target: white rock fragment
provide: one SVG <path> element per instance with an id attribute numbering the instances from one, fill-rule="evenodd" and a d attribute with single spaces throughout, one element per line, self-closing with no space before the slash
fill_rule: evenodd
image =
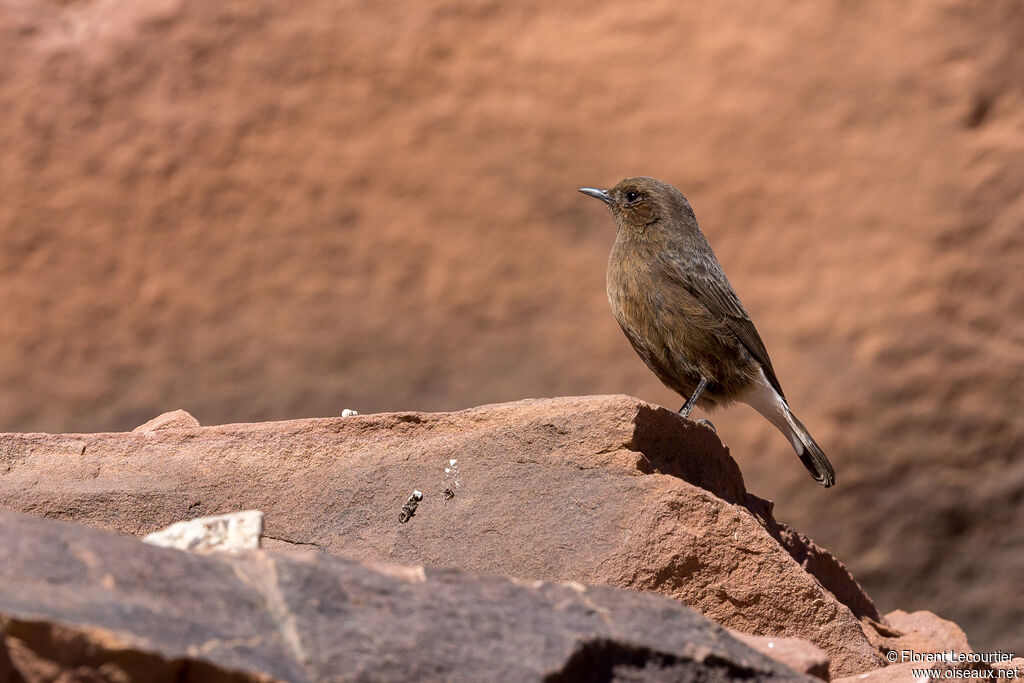
<path id="1" fill-rule="evenodd" d="M 263 512 L 256 510 L 247 510 L 233 513 L 178 522 L 160 531 L 152 533 L 143 538 L 143 542 L 157 546 L 202 553 L 217 551 L 235 551 L 259 548 L 263 527 Z"/>
<path id="2" fill-rule="evenodd" d="M 411 583 L 422 583 L 426 581 L 425 569 L 422 565 L 408 566 L 396 565 L 387 563 L 369 562 L 366 566 L 382 574 Z"/>
<path id="3" fill-rule="evenodd" d="M 423 496 L 422 492 L 418 490 L 414 490 L 412 494 L 412 498 L 418 501 L 422 500 Z"/>
<path id="4" fill-rule="evenodd" d="M 357 411 L 350 409 L 347 408 L 342 410 L 341 416 L 343 418 L 360 415 Z"/>

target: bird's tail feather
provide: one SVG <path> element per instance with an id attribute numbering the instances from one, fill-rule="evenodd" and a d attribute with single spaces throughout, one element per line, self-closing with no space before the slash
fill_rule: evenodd
<path id="1" fill-rule="evenodd" d="M 793 444 L 799 458 L 815 480 L 825 488 L 833 486 L 835 482 L 835 473 L 831 463 L 800 420 L 786 406 L 785 419 L 792 431 L 794 437 Z"/>

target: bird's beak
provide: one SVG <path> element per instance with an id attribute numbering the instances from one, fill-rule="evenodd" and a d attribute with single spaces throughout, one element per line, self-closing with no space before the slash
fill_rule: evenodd
<path id="1" fill-rule="evenodd" d="M 599 189 L 587 187 L 579 188 L 579 192 L 592 197 L 599 199 L 609 205 L 613 205 L 614 201 L 607 191 Z"/>

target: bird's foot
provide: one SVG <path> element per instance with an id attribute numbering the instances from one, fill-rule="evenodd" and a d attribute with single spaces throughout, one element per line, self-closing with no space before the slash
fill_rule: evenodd
<path id="1" fill-rule="evenodd" d="M 712 432 L 717 433 L 717 430 L 711 421 L 707 419 L 701 419 L 696 422 L 709 428 Z"/>
<path id="2" fill-rule="evenodd" d="M 688 405 L 684 405 L 677 412 L 677 414 L 685 418 L 689 419 L 689 416 L 692 411 L 692 406 Z M 695 422 L 705 426 L 717 434 L 717 430 L 711 421 L 707 419 L 700 419 Z"/>

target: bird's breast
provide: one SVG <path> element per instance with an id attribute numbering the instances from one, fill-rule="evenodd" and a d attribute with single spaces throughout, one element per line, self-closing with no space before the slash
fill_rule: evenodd
<path id="1" fill-rule="evenodd" d="M 631 344 L 647 365 L 667 384 L 678 391 L 690 385 L 695 377 L 705 374 L 713 378 L 720 373 L 711 374 L 715 358 L 723 354 L 723 346 L 728 340 L 720 338 L 721 326 L 683 284 L 685 273 L 665 271 L 664 261 L 637 248 L 617 243 L 610 256 L 606 283 L 608 299 L 614 316 Z"/>
<path id="2" fill-rule="evenodd" d="M 665 343 L 671 334 L 667 328 L 673 323 L 669 322 L 671 303 L 667 298 L 664 284 L 659 282 L 648 261 L 640 251 L 623 249 L 617 244 L 610 257 L 606 281 L 607 294 L 613 315 L 637 351 L 648 360 L 648 356 Z"/>
<path id="3" fill-rule="evenodd" d="M 658 271 L 656 258 L 643 250 L 617 241 L 610 256 L 606 280 L 607 295 L 614 315 L 627 334 L 635 332 L 653 341 L 661 336 L 666 327 L 678 326 L 684 322 L 680 317 L 689 317 L 688 312 L 697 315 L 701 310 L 687 292 L 680 290 L 673 279 Z"/>

